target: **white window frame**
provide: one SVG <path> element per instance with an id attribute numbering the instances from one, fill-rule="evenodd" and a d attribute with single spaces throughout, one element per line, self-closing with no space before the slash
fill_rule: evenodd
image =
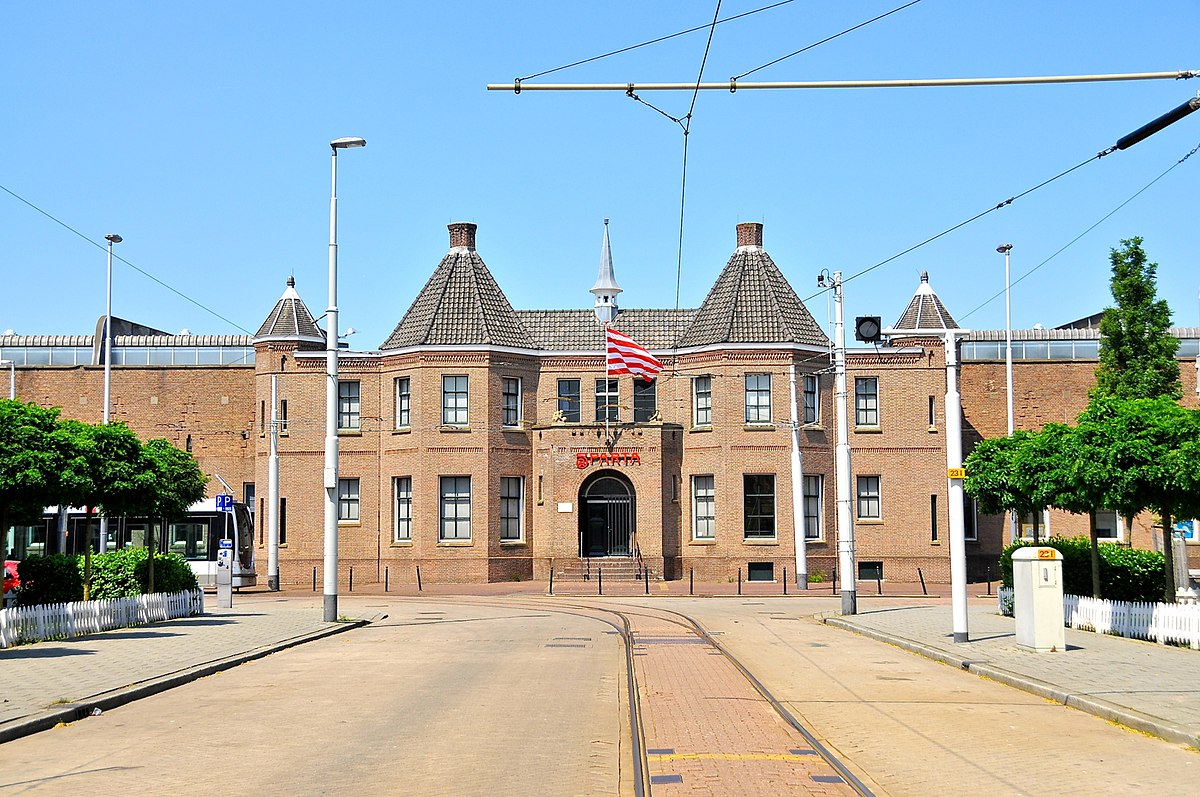
<path id="1" fill-rule="evenodd" d="M 442 375 L 442 424 L 448 426 L 469 426 L 469 376 L 462 374 Z"/>
<path id="2" fill-rule="evenodd" d="M 743 541 L 772 541 L 778 539 L 778 481 L 774 473 L 745 473 L 742 478 L 743 486 L 743 525 L 742 529 Z M 748 495 L 746 491 L 747 480 L 751 478 L 761 478 L 770 480 L 771 490 L 769 494 L 771 499 L 771 511 L 769 515 L 762 513 L 752 515 L 746 511 Z M 772 529 L 768 535 L 760 532 L 750 533 L 748 526 L 750 517 L 770 517 Z M 767 495 L 767 493 L 759 493 L 758 495 Z"/>
<path id="3" fill-rule="evenodd" d="M 820 423 L 820 384 L 818 374 L 804 374 L 802 388 L 803 406 L 803 423 L 807 425 L 815 425 Z"/>
<path id="4" fill-rule="evenodd" d="M 337 428 L 341 431 L 358 431 L 361 427 L 361 386 L 358 380 L 340 380 L 338 384 L 338 413 Z"/>
<path id="5" fill-rule="evenodd" d="M 859 427 L 876 428 L 880 427 L 879 386 L 879 378 L 874 376 L 855 378 L 855 425 Z M 869 385 L 873 389 L 868 392 L 859 387 Z"/>
<path id="6" fill-rule="evenodd" d="M 338 523 L 360 523 L 360 480 L 356 478 L 338 478 Z"/>
<path id="7" fill-rule="evenodd" d="M 395 420 L 395 429 L 405 429 L 411 427 L 411 377 L 397 377 L 394 382 Z"/>
<path id="8" fill-rule="evenodd" d="M 1018 526 L 1017 530 L 1020 539 L 1029 540 L 1033 540 L 1033 531 L 1032 527 L 1033 517 L 1033 513 L 1020 513 L 1018 520 Z M 1044 540 L 1051 536 L 1050 531 L 1050 516 L 1048 508 L 1041 510 L 1041 520 L 1038 531 L 1038 536 L 1040 540 Z"/>
<path id="9" fill-rule="evenodd" d="M 701 375 L 693 378 L 693 425 L 699 427 L 710 427 L 712 423 L 712 375 Z"/>
<path id="10" fill-rule="evenodd" d="M 522 380 L 518 377 L 501 377 L 501 404 L 502 426 L 509 428 L 520 427 L 522 422 Z"/>
<path id="11" fill-rule="evenodd" d="M 767 373 L 747 373 L 744 378 L 745 392 L 745 423 L 750 424 L 772 424 L 772 397 L 771 374 Z M 765 388 L 762 384 L 765 377 Z"/>
<path id="12" fill-rule="evenodd" d="M 977 502 L 964 492 L 964 541 L 978 541 L 978 520 L 979 516 Z"/>
<path id="13" fill-rule="evenodd" d="M 658 413 L 657 402 L 657 380 L 652 380 L 648 384 L 643 377 L 634 377 L 632 393 L 633 397 L 633 419 L 635 423 L 646 423 Z M 651 410 L 648 414 L 645 410 Z"/>
<path id="14" fill-rule="evenodd" d="M 595 399 L 596 411 L 595 415 L 597 424 L 605 422 L 606 414 L 609 422 L 620 422 L 620 407 L 619 403 L 620 397 L 619 380 L 615 378 L 607 379 L 595 379 L 596 385 Z"/>
<path id="15" fill-rule="evenodd" d="M 877 521 L 882 520 L 882 499 L 881 476 L 877 474 L 864 474 L 856 476 L 856 520 Z M 870 512 L 872 500 L 874 504 L 874 514 Z"/>
<path id="16" fill-rule="evenodd" d="M 804 532 L 806 541 L 820 541 L 824 539 L 824 479 L 823 474 L 804 474 L 802 487 L 803 509 L 805 524 Z M 815 484 L 815 492 L 811 489 Z"/>
<path id="17" fill-rule="evenodd" d="M 691 476 L 692 486 L 692 539 L 698 541 L 714 541 L 716 536 L 715 491 L 715 477 L 711 474 L 699 474 Z"/>
<path id="18" fill-rule="evenodd" d="M 525 480 L 523 476 L 500 476 L 500 542 L 505 543 L 515 543 L 524 541 L 524 510 Z M 515 495 L 511 494 L 511 489 L 515 486 Z M 515 525 L 515 534 L 512 532 Z"/>
<path id="19" fill-rule="evenodd" d="M 1114 519 L 1112 536 L 1098 536 L 1098 539 L 1103 542 L 1122 542 L 1124 539 L 1124 522 L 1120 514 L 1114 511 L 1101 509 L 1096 509 L 1097 519 L 1097 531 L 1099 531 L 1100 519 L 1100 515 L 1112 515 Z"/>
<path id="20" fill-rule="evenodd" d="M 471 517 L 471 477 L 467 475 L 439 476 L 439 542 L 468 542 L 472 540 Z M 461 490 L 465 486 L 465 493 Z"/>
<path id="21" fill-rule="evenodd" d="M 400 543 L 412 542 L 412 528 L 413 524 L 412 505 L 413 497 L 411 476 L 399 476 L 393 478 L 393 543 Z"/>

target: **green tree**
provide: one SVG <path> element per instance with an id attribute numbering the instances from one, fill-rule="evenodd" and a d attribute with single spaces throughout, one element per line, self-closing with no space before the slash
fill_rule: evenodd
<path id="1" fill-rule="evenodd" d="M 1171 327 L 1171 313 L 1166 301 L 1156 298 L 1156 263 L 1149 262 L 1141 246 L 1142 237 L 1121 240 L 1122 248 L 1111 250 L 1110 257 L 1112 267 L 1111 290 L 1116 306 L 1105 310 L 1100 326 L 1099 366 L 1096 372 L 1097 384 L 1091 395 L 1131 399 L 1167 396 L 1178 400 L 1182 395 L 1179 366 L 1176 355 L 1180 341 L 1166 332 Z"/>
<path id="2" fill-rule="evenodd" d="M 986 514 L 1001 514 L 1008 511 L 1021 514 L 1032 513 L 1035 519 L 1034 534 L 1036 543 L 1038 536 L 1037 519 L 1044 504 L 1039 504 L 1037 492 L 1038 466 L 1033 460 L 1030 449 L 1035 433 L 1018 429 L 1010 436 L 984 440 L 979 442 L 963 463 L 968 473 L 963 487 L 967 494 L 977 501 L 979 509 Z"/>
<path id="3" fill-rule="evenodd" d="M 185 516 L 190 506 L 204 497 L 208 477 L 202 472 L 193 455 L 176 447 L 165 439 L 158 438 L 147 441 L 141 449 L 154 481 L 150 504 L 136 510 L 149 518 L 148 528 L 147 547 L 151 552 L 148 562 L 148 591 L 154 592 L 154 567 L 156 546 L 153 537 L 154 529 L 153 518 L 161 518 L 164 531 L 168 522 Z"/>
<path id="4" fill-rule="evenodd" d="M 91 425 L 73 420 L 64 420 L 55 432 L 56 444 L 64 459 L 61 474 L 61 492 L 64 503 L 85 507 L 89 513 L 95 507 L 108 518 L 130 514 L 152 503 L 156 480 L 136 435 L 121 422 L 104 425 Z M 90 597 L 92 526 L 89 521 L 86 534 L 84 588 L 85 600 Z"/>
<path id="5" fill-rule="evenodd" d="M 41 517 L 44 507 L 58 502 L 59 476 L 61 462 L 59 450 L 50 444 L 51 438 L 58 425 L 58 410 L 12 400 L 2 399 L 0 403 L 0 530 L 7 529 L 11 523 L 35 522 Z"/>

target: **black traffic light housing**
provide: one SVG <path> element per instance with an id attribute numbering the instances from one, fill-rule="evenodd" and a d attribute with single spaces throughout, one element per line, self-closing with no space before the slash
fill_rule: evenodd
<path id="1" fill-rule="evenodd" d="M 860 341 L 868 343 L 878 343 L 881 339 L 881 317 L 877 316 L 861 316 L 855 318 L 855 338 Z"/>

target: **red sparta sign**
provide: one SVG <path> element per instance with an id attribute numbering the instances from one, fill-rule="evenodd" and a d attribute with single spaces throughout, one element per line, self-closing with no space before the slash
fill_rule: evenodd
<path id="1" fill-rule="evenodd" d="M 641 465 L 640 455 L 635 452 L 594 452 L 578 453 L 576 457 L 576 467 L 583 470 L 593 464 L 616 465 Z"/>

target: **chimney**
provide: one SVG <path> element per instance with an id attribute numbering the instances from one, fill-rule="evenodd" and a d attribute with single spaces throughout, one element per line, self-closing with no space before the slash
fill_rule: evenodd
<path id="1" fill-rule="evenodd" d="M 451 249 L 462 247 L 471 251 L 475 251 L 475 244 L 477 225 L 473 223 L 466 222 L 450 223 L 448 227 L 450 235 L 450 245 Z"/>
<path id="2" fill-rule="evenodd" d="M 762 234 L 763 226 L 761 223 L 741 223 L 736 226 L 737 234 L 737 244 L 738 248 L 749 246 L 762 247 L 763 238 Z"/>

